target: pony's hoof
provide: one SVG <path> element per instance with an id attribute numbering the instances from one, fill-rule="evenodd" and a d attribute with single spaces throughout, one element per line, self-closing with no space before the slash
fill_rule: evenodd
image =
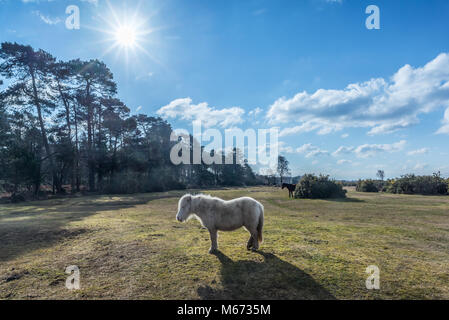
<path id="1" fill-rule="evenodd" d="M 210 250 L 209 248 L 209 254 L 215 254 L 219 251 L 216 249 L 211 248 Z"/>
<path id="2" fill-rule="evenodd" d="M 253 248 L 255 247 L 251 248 L 252 253 L 253 252 L 257 252 L 258 250 L 258 248 Z"/>

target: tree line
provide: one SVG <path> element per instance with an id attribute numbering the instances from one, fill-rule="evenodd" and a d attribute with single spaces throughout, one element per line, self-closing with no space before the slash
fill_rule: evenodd
<path id="1" fill-rule="evenodd" d="M 169 159 L 171 147 L 178 142 L 169 140 L 173 129 L 164 119 L 143 114 L 131 115 L 128 106 L 117 97 L 117 85 L 111 71 L 104 62 L 97 60 L 84 61 L 79 59 L 60 61 L 46 51 L 15 43 L 3 42 L 0 49 L 0 75 L 4 78 L 0 82 L 0 174 L 1 189 L 14 194 L 26 191 L 36 196 L 48 189 L 55 193 L 90 191 L 113 193 L 147 192 L 199 186 L 252 185 L 260 182 L 246 161 L 234 161 L 233 165 L 203 164 L 174 166 Z M 226 157 L 231 156 L 236 160 L 242 157 L 238 149 L 233 149 Z"/>

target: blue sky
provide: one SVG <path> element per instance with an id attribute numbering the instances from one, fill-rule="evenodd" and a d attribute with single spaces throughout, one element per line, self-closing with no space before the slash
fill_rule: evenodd
<path id="1" fill-rule="evenodd" d="M 135 112 L 164 116 L 175 128 L 191 129 L 191 120 L 200 119 L 221 130 L 235 126 L 243 129 L 279 127 L 281 133 L 280 150 L 286 156 L 294 175 L 307 172 L 326 173 L 338 179 L 352 179 L 374 177 L 377 169 L 384 169 L 388 178 L 407 173 L 430 174 L 438 170 L 449 177 L 449 2 L 413 0 L 402 1 L 324 0 L 283 1 L 267 0 L 219 0 L 117 1 L 93 0 L 50 1 L 46 0 L 0 0 L 0 41 L 13 41 L 49 51 L 59 59 L 103 59 L 113 72 L 119 87 L 119 97 Z M 120 24 L 137 23 L 139 49 L 130 50 L 126 58 L 125 50 L 118 47 L 108 51 L 114 43 L 109 33 Z M 77 5 L 80 9 L 81 25 L 79 30 L 68 30 L 65 26 L 67 5 Z M 367 30 L 365 8 L 372 3 L 380 8 L 380 30 Z M 131 19 L 137 7 L 136 19 Z"/>

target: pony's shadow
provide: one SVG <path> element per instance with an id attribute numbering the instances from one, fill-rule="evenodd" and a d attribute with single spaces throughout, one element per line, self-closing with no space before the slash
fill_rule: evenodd
<path id="1" fill-rule="evenodd" d="M 275 300 L 294 299 L 335 299 L 335 297 L 305 272 L 293 265 L 280 259 L 271 253 L 258 252 L 265 260 L 261 262 L 244 260 L 242 261 L 234 261 L 221 252 L 217 252 L 216 255 L 221 263 L 221 282 L 222 288 L 216 289 L 209 286 L 202 286 L 198 288 L 198 293 L 201 299 L 218 299 L 222 300 L 231 299 L 242 299 L 246 300 L 261 299 Z"/>

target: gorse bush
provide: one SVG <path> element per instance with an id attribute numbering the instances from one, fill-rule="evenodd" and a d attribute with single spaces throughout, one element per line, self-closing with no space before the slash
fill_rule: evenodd
<path id="1" fill-rule="evenodd" d="M 343 189 L 343 185 L 332 180 L 326 175 L 322 175 L 316 176 L 312 174 L 305 174 L 296 185 L 295 194 L 295 198 L 319 199 L 334 198 L 346 198 L 346 190 Z"/>
<path id="2" fill-rule="evenodd" d="M 442 178 L 439 172 L 434 174 L 431 176 L 417 176 L 413 174 L 409 174 L 401 176 L 401 178 L 388 180 L 387 182 L 386 189 L 387 192 L 398 194 L 412 194 L 435 195 L 444 195 L 448 193 L 449 184 L 449 180 Z"/>
<path id="3" fill-rule="evenodd" d="M 359 180 L 356 186 L 356 191 L 361 192 L 378 192 L 382 190 L 382 182 L 375 181 L 371 179 L 366 179 L 368 180 Z"/>

